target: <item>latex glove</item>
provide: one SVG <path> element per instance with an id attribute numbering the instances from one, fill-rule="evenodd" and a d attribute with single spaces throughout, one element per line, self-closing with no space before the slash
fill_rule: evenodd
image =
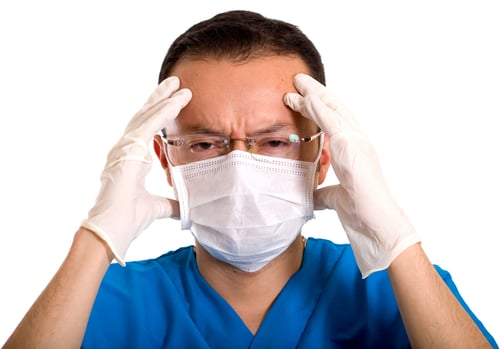
<path id="1" fill-rule="evenodd" d="M 154 135 L 164 128 L 167 123 L 175 119 L 181 110 L 190 100 L 192 95 L 190 90 L 186 89 L 179 90 L 179 78 L 171 77 L 159 84 L 142 108 L 135 115 L 129 123 L 122 137 L 109 153 L 107 158 L 107 162 L 101 176 L 101 188 L 94 207 L 89 211 L 88 218 L 83 221 L 81 226 L 94 232 L 107 243 L 115 258 L 121 265 L 125 265 L 124 256 L 131 242 L 157 218 L 179 217 L 179 207 L 177 201 L 152 195 L 145 190 L 145 178 L 152 165 L 152 158 L 149 147 Z"/>
<path id="2" fill-rule="evenodd" d="M 335 98 L 322 84 L 305 74 L 299 74 L 293 79 L 298 93 L 287 93 L 284 98 L 285 104 L 315 122 L 330 138 L 330 146 L 332 167 L 339 181 L 338 185 L 321 188 L 314 193 L 315 209 L 335 209 L 352 246 L 355 257 L 363 278 L 376 271 L 386 269 L 395 258 L 408 247 L 420 241 L 419 237 L 410 221 L 398 205 L 389 190 L 381 170 L 377 156 L 367 137 L 362 133 L 352 113 Z"/>

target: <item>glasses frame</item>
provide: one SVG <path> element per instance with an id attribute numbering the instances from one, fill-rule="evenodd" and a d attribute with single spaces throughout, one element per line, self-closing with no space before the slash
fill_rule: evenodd
<path id="1" fill-rule="evenodd" d="M 220 137 L 222 141 L 222 145 L 226 147 L 226 149 L 230 148 L 234 141 L 240 141 L 245 142 L 248 151 L 252 149 L 252 146 L 256 143 L 257 139 L 254 137 L 236 138 L 232 138 L 228 136 L 206 135 L 209 136 Z M 320 131 L 310 136 L 302 137 L 294 133 L 291 133 L 288 138 L 288 141 L 292 143 L 308 143 L 322 136 L 324 132 L 320 130 Z M 165 129 L 161 129 L 161 137 L 166 147 L 169 145 L 179 147 L 187 143 L 181 136 L 173 136 L 178 139 L 170 139 L 167 137 Z M 166 148 L 165 151 L 168 158 L 168 152 Z M 204 136 L 204 134 L 200 134 L 200 136 Z"/>

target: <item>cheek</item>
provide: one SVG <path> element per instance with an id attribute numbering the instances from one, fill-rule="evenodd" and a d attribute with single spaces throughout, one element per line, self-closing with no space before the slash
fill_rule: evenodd
<path id="1" fill-rule="evenodd" d="M 305 161 L 312 162 L 317 158 L 319 150 L 319 145 L 318 141 L 312 141 L 314 142 L 305 143 L 301 143 L 300 156 L 300 160 Z"/>

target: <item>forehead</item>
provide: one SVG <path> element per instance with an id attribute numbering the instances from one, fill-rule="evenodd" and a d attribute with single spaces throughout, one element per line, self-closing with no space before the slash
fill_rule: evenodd
<path id="1" fill-rule="evenodd" d="M 192 89 L 198 87 L 211 83 L 229 82 L 237 77 L 239 84 L 246 87 L 253 84 L 279 86 L 288 90 L 293 87 L 292 79 L 295 74 L 300 73 L 311 73 L 303 60 L 295 56 L 263 56 L 241 61 L 236 61 L 224 58 L 217 59 L 208 57 L 203 59 L 187 58 L 180 60 L 174 67 L 171 74 L 180 77 L 182 83 L 187 87 Z"/>
<path id="2" fill-rule="evenodd" d="M 272 56 L 251 59 L 243 62 L 237 62 L 226 59 L 184 59 L 177 63 L 172 71 L 172 75 L 178 76 L 182 87 L 190 88 L 193 95 L 191 102 L 181 112 L 175 123 L 175 128 L 182 132 L 185 128 L 196 127 L 213 127 L 225 133 L 243 132 L 247 133 L 258 127 L 284 123 L 292 124 L 298 128 L 314 129 L 316 125 L 289 109 L 283 102 L 283 97 L 286 92 L 296 91 L 293 82 L 293 77 L 298 73 L 311 73 L 301 58 L 287 56 Z"/>

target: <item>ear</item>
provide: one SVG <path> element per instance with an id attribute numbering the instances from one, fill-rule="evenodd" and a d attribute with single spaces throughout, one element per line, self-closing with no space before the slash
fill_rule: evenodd
<path id="1" fill-rule="evenodd" d="M 167 180 L 170 186 L 172 186 L 172 181 L 169 169 L 169 165 L 167 159 L 165 149 L 165 145 L 160 135 L 155 135 L 154 138 L 154 150 L 157 156 L 160 161 L 161 165 L 164 170 L 166 174 Z"/>
<path id="2" fill-rule="evenodd" d="M 329 138 L 325 133 L 324 138 L 323 146 L 322 148 L 319 161 L 318 164 L 318 185 L 323 183 L 326 177 L 328 171 L 330 167 L 331 159 L 330 146 L 330 142 Z"/>

